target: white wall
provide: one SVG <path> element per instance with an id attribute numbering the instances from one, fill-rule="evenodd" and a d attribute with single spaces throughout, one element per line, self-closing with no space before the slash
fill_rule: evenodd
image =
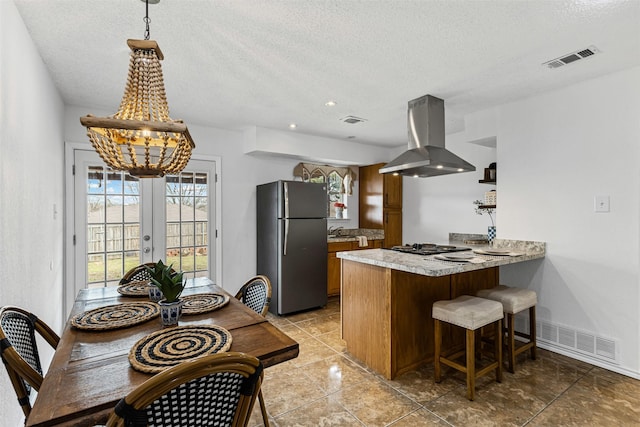
<path id="1" fill-rule="evenodd" d="M 477 181 L 484 178 L 484 169 L 491 163 L 496 161 L 496 149 L 467 142 L 466 132 L 446 135 L 446 148 L 475 166 L 477 171 L 423 178 L 403 177 L 403 243 L 427 242 L 444 243 L 448 242 L 448 232 L 486 234 L 492 220 L 486 215 L 475 214 L 474 200 L 483 200 L 485 192 L 496 189 L 495 185 L 481 184 Z M 495 221 L 497 212 L 493 214 Z M 500 227 L 497 233 L 500 237 Z M 502 195 L 498 195 L 499 201 Z"/>
<path id="2" fill-rule="evenodd" d="M 447 147 L 477 167 L 478 172 L 421 179 L 404 178 L 403 238 L 405 242 L 429 241 L 446 242 L 448 232 L 486 233 L 489 218 L 474 214 L 472 200 L 480 198 L 490 186 L 476 183 L 482 176 L 482 169 L 497 158 L 498 170 L 497 234 L 499 238 L 547 241 L 546 259 L 501 268 L 501 283 L 535 289 L 539 295 L 538 319 L 617 341 L 620 365 L 583 359 L 640 378 L 640 314 L 639 267 L 640 175 L 640 69 L 636 68 L 497 107 L 497 150 L 465 143 L 466 133 L 447 136 Z M 594 213 L 594 195 L 609 195 L 611 202 L 611 213 Z"/>
<path id="3" fill-rule="evenodd" d="M 63 221 L 63 103 L 17 11 L 13 2 L 0 1 L 0 183 L 0 269 L 3 283 L 0 287 L 0 305 L 13 305 L 22 307 L 34 313 L 59 333 L 62 327 Z M 0 411 L 3 425 L 21 425 L 23 416 L 7 376 L 3 372 L 0 376 Z M 40 346 L 44 367 L 48 366 L 52 353 L 46 344 Z M 58 210 L 54 219 L 54 204 Z"/>
<path id="4" fill-rule="evenodd" d="M 547 241 L 547 256 L 536 271 L 525 271 L 524 278 L 517 267 L 503 268 L 500 272 L 504 282 L 520 284 L 536 290 L 539 296 L 538 317 L 554 323 L 589 332 L 602 337 L 618 340 L 621 369 L 640 375 L 639 213 L 640 153 L 640 67 L 578 84 L 556 91 L 502 106 L 499 110 L 498 152 L 499 200 L 500 219 L 497 232 L 501 238 L 513 238 Z M 594 213 L 594 195 L 610 195 L 611 209 L 610 213 Z"/>

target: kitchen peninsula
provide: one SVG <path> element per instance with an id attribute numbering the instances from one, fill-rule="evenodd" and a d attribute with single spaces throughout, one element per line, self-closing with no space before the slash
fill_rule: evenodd
<path id="1" fill-rule="evenodd" d="M 545 257 L 545 243 L 537 242 L 497 239 L 494 248 L 511 250 L 509 254 L 499 256 L 474 253 L 475 257 L 470 262 L 439 260 L 437 255 L 426 256 L 379 249 L 339 252 L 337 256 L 342 262 L 341 316 L 343 337 L 351 354 L 388 379 L 392 379 L 401 374 L 433 360 L 433 321 L 431 315 L 432 306 L 435 301 L 450 299 L 466 294 L 472 294 L 481 289 L 490 288 L 499 284 L 499 266 L 538 259 Z M 461 341 L 457 339 L 459 331 L 449 327 L 443 331 L 443 349 L 448 349 Z M 479 252 L 490 248 L 476 247 Z"/>

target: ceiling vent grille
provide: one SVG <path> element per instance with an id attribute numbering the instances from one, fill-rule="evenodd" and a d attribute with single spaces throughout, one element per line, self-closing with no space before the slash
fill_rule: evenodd
<path id="1" fill-rule="evenodd" d="M 358 123 L 368 121 L 365 119 L 353 116 L 347 116 L 340 119 L 339 120 L 346 123 L 351 124 L 356 124 Z"/>
<path id="2" fill-rule="evenodd" d="M 588 48 L 580 50 L 564 55 L 563 56 L 546 62 L 542 64 L 542 65 L 552 69 L 558 68 L 563 66 L 594 55 L 600 52 L 595 46 L 589 46 Z"/>

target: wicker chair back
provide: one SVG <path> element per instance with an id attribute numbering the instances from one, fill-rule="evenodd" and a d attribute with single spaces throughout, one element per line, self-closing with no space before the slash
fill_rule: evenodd
<path id="1" fill-rule="evenodd" d="M 256 312 L 264 316 L 268 313 L 271 297 L 271 286 L 270 281 L 265 275 L 260 275 L 253 277 L 242 286 L 235 297 Z"/>
<path id="2" fill-rule="evenodd" d="M 3 361 L 21 407 L 27 418 L 31 410 L 29 398 L 32 386 L 37 392 L 42 384 L 42 368 L 35 335 L 37 331 L 55 350 L 60 338 L 43 322 L 38 319 L 35 315 L 17 307 L 3 307 L 0 311 L 0 349 Z"/>
<path id="3" fill-rule="evenodd" d="M 181 363 L 152 377 L 129 394 L 117 404 L 107 423 L 107 427 L 186 426 L 246 426 L 263 378 L 262 363 L 256 358 L 242 353 L 230 352 L 201 357 L 191 361 Z"/>

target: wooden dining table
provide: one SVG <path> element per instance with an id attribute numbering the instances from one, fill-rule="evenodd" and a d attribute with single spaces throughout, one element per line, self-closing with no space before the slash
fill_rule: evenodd
<path id="1" fill-rule="evenodd" d="M 69 426 L 90 426 L 104 422 L 119 400 L 153 375 L 133 370 L 127 357 L 130 350 L 138 340 L 163 328 L 159 317 L 127 328 L 99 331 L 81 330 L 71 326 L 70 319 L 80 313 L 104 306 L 126 302 L 140 301 L 140 298 L 125 297 L 119 294 L 115 287 L 84 289 L 79 292 L 55 353 L 26 423 L 29 427 L 58 425 Z M 229 294 L 229 303 L 211 312 L 181 317 L 179 325 L 217 325 L 229 331 L 233 340 L 229 351 L 243 352 L 255 356 L 267 367 L 295 358 L 299 351 L 298 343 Z M 196 278 L 185 288 L 184 295 L 203 293 L 215 293 L 228 295 L 221 287 L 214 285 L 209 279 Z"/>

